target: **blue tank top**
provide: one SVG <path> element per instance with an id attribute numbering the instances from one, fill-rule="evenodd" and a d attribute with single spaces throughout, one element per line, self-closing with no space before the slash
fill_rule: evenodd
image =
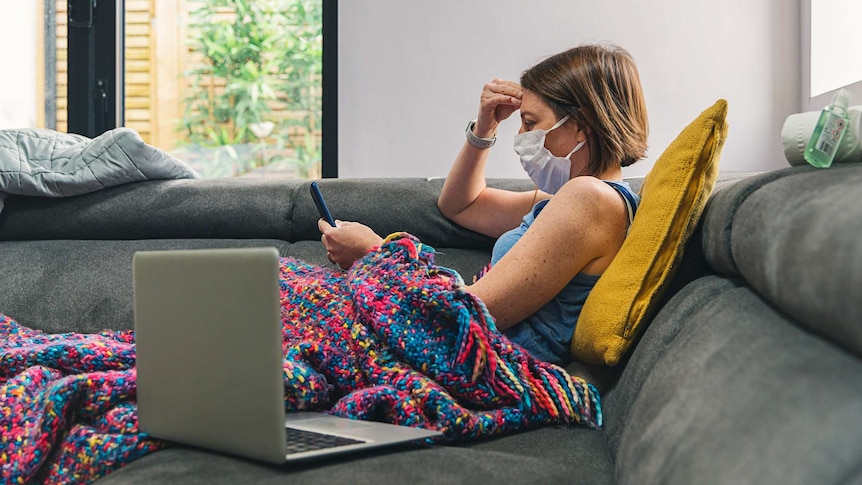
<path id="1" fill-rule="evenodd" d="M 570 360 L 570 344 L 579 315 L 588 295 L 598 280 L 600 275 L 577 273 L 558 295 L 534 313 L 521 322 L 503 331 L 510 339 L 525 348 L 536 358 L 559 365 L 566 365 Z M 542 200 L 536 204 L 530 212 L 526 214 L 519 226 L 501 235 L 493 247 L 491 262 L 492 266 L 504 256 L 520 239 L 536 219 L 549 200 Z M 629 214 L 629 226 L 630 226 L 640 200 L 639 196 L 633 192 L 628 182 L 604 181 L 618 191 L 626 204 Z"/>

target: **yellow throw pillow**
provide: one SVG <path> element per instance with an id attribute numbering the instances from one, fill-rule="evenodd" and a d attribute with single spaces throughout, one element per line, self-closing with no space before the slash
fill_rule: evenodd
<path id="1" fill-rule="evenodd" d="M 627 238 L 617 255 L 598 281 L 588 297 L 580 315 L 572 341 L 571 350 L 575 359 L 588 363 L 617 365 L 652 317 L 682 257 L 684 247 L 697 225 L 717 177 L 719 156 L 727 134 L 727 102 L 721 98 L 685 128 L 658 159 L 643 183 L 641 191 L 641 202 Z"/>

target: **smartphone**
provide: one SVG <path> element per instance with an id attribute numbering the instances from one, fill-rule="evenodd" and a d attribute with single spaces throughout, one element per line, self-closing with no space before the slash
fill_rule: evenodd
<path id="1" fill-rule="evenodd" d="M 327 221 L 332 227 L 336 227 L 335 222 L 325 202 L 318 186 L 316 182 L 311 182 L 310 187 L 311 196 L 317 208 L 321 218 Z"/>

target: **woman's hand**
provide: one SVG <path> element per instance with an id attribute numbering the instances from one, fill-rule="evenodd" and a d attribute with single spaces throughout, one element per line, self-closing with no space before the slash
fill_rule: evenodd
<path id="1" fill-rule="evenodd" d="M 324 219 L 319 219 L 318 227 L 322 234 L 321 241 L 326 250 L 329 261 L 344 269 L 348 269 L 356 260 L 360 258 L 369 250 L 381 244 L 383 239 L 367 226 L 356 222 L 336 220 L 336 227 L 332 227 Z"/>
<path id="2" fill-rule="evenodd" d="M 518 83 L 495 78 L 493 81 L 484 85 L 480 99 L 480 107 L 477 122 L 474 128 L 474 134 L 479 137 L 488 138 L 494 136 L 500 123 L 520 108 L 522 93 L 522 88 Z"/>

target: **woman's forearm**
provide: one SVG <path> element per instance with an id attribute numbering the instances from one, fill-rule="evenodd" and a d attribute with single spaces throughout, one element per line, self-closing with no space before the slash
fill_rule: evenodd
<path id="1" fill-rule="evenodd" d="M 438 207 L 443 215 L 453 220 L 477 199 L 486 186 L 484 172 L 489 150 L 475 147 L 465 142 L 462 147 L 446 178 L 440 195 L 437 202 Z"/>

